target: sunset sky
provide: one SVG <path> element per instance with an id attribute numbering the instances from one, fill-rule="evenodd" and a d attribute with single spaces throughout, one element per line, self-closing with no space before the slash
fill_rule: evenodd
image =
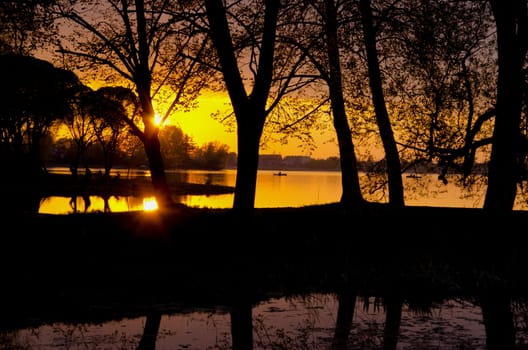
<path id="1" fill-rule="evenodd" d="M 200 99 L 198 107 L 188 112 L 180 112 L 174 113 L 169 122 L 178 125 L 187 135 L 191 136 L 195 143 L 199 146 L 207 142 L 216 141 L 228 145 L 230 152 L 237 152 L 237 141 L 236 130 L 231 132 L 219 121 L 214 119 L 211 115 L 224 108 L 226 103 L 229 104 L 229 96 L 218 93 L 205 93 Z M 335 135 L 331 132 L 324 136 L 320 136 L 315 131 L 314 136 L 317 141 L 317 149 L 311 154 L 302 148 L 300 144 L 293 139 L 289 141 L 287 145 L 279 144 L 268 145 L 266 149 L 261 149 L 261 154 L 281 154 L 282 156 L 293 155 L 307 155 L 317 159 L 325 159 L 332 156 L 338 156 L 338 150 Z"/>

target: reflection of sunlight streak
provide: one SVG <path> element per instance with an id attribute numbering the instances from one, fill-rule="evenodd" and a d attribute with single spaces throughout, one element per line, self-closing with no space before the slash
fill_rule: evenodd
<path id="1" fill-rule="evenodd" d="M 143 199 L 143 210 L 146 211 L 153 211 L 158 209 L 157 201 L 156 201 L 155 197 L 147 197 Z"/>
<path id="2" fill-rule="evenodd" d="M 67 214 L 72 211 L 69 203 L 71 198 L 67 197 L 52 196 L 50 197 L 42 198 L 39 209 L 39 213 L 52 214 Z"/>
<path id="3" fill-rule="evenodd" d="M 228 208 L 232 207 L 233 203 L 233 194 L 223 194 L 219 195 L 200 195 L 184 196 L 180 199 L 180 203 L 184 204 L 191 207 L 206 208 Z"/>
<path id="4" fill-rule="evenodd" d="M 273 171 L 264 170 L 259 172 L 257 183 L 255 203 L 255 208 L 278 207 L 297 207 L 307 205 L 339 202 L 342 190 L 340 172 L 310 171 L 289 171 L 288 176 L 282 177 L 273 176 Z M 438 181 L 437 174 L 423 174 L 418 178 L 404 177 L 406 204 L 411 206 L 415 205 L 449 207 L 481 207 L 483 200 L 483 191 L 477 190 L 470 194 L 458 186 L 455 174 L 450 180 L 447 186 Z M 105 211 L 110 212 L 139 211 L 151 211 L 159 209 L 154 197 L 128 196 L 112 196 L 107 199 L 107 203 L 98 196 L 90 196 L 87 202 L 81 197 L 77 197 L 73 202 L 71 197 L 50 196 L 41 200 L 39 213 L 54 214 L 68 214 L 76 211 L 82 213 L 88 203 L 87 212 Z M 209 195 L 197 194 L 174 195 L 177 202 L 191 207 L 208 208 L 233 208 L 234 193 Z M 183 182 L 202 184 L 209 183 L 234 187 L 236 180 L 236 170 L 229 170 L 220 172 L 194 171 L 184 172 L 181 178 Z M 514 209 L 527 210 L 528 204 L 524 202 L 516 204 Z M 373 201 L 386 202 L 385 198 L 367 198 Z M 361 180 L 367 179 L 363 174 Z M 176 171 L 174 175 L 181 176 Z"/>
<path id="5" fill-rule="evenodd" d="M 116 212 L 139 211 L 147 210 L 144 204 L 145 200 L 153 200 L 150 198 L 145 198 L 129 196 L 119 197 L 121 196 L 111 196 L 108 200 L 108 205 L 106 209 L 109 212 Z M 53 196 L 42 198 L 39 209 L 39 213 L 50 214 L 66 214 L 73 213 L 74 211 L 70 204 L 71 197 Z M 105 200 L 98 196 L 90 196 L 90 206 L 87 208 L 87 212 L 101 212 L 105 211 Z M 84 212 L 84 203 L 82 198 L 77 198 L 77 212 Z M 158 204 L 156 203 L 147 205 L 150 207 L 154 206 L 152 210 L 156 210 Z"/>

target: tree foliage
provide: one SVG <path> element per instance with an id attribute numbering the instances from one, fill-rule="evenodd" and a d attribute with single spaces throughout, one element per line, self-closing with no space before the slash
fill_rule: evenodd
<path id="1" fill-rule="evenodd" d="M 0 2 L 0 53 L 8 52 L 23 55 L 29 55 L 40 49 L 47 47 L 49 42 L 53 40 L 55 32 L 55 25 L 52 17 L 48 15 L 47 9 L 51 6 L 54 0 L 4 0 Z"/>
<path id="2" fill-rule="evenodd" d="M 160 207 L 171 206 L 172 200 L 165 174 L 165 169 L 158 136 L 159 128 L 155 121 L 156 112 L 162 114 L 162 122 L 167 119 L 173 110 L 179 108 L 186 108 L 191 105 L 205 83 L 207 66 L 198 64 L 189 56 L 200 56 L 206 53 L 206 42 L 182 17 L 187 11 L 192 10 L 192 3 L 149 0 L 123 1 L 108 0 L 94 1 L 63 1 L 57 0 L 54 7 L 54 14 L 59 21 L 63 21 L 63 30 L 65 34 L 60 43 L 59 52 L 69 58 L 71 64 L 94 80 L 102 79 L 108 85 L 118 84 L 124 86 L 125 82 L 132 85 L 138 97 L 140 107 L 141 123 L 134 128 L 135 133 L 143 143 L 149 162 L 152 181 Z"/>
<path id="3" fill-rule="evenodd" d="M 83 87 L 75 74 L 67 70 L 56 68 L 50 63 L 33 57 L 10 54 L 0 55 L 0 73 L 10 84 L 2 84 L 0 90 L 2 109 L 0 109 L 0 133 L 1 151 L 3 159 L 15 164 L 16 174 L 34 174 L 39 172 L 43 166 L 40 151 L 40 143 L 49 132 L 54 123 L 59 120 L 63 120 L 72 115 L 72 105 Z"/>

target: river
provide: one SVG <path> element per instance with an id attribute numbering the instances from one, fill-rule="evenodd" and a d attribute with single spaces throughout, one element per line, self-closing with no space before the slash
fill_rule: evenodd
<path id="1" fill-rule="evenodd" d="M 336 171 L 305 171 L 289 170 L 278 176 L 277 171 L 262 170 L 258 172 L 255 204 L 256 208 L 277 207 L 299 207 L 308 205 L 338 202 L 342 193 L 341 184 L 341 173 Z M 405 200 L 407 205 L 416 205 L 450 207 L 482 207 L 485 193 L 485 186 L 473 187 L 468 191 L 457 184 L 458 175 L 449 175 L 447 185 L 439 180 L 437 174 L 408 174 L 403 177 L 405 189 Z M 87 202 L 81 197 L 75 198 L 73 203 L 71 197 L 52 196 L 42 199 L 38 212 L 49 214 L 66 214 L 74 212 L 91 212 L 104 211 L 106 205 L 106 211 L 117 212 L 148 209 L 154 207 L 152 197 L 111 197 L 106 200 L 97 196 L 91 196 Z M 218 171 L 188 170 L 184 171 L 167 171 L 168 176 L 175 176 L 189 183 L 222 185 L 235 187 L 236 170 L 229 169 Z M 178 202 L 192 207 L 209 208 L 231 208 L 234 194 L 221 194 L 219 195 L 185 195 L 175 197 Z M 362 173 L 361 178 L 364 187 L 364 195 L 367 200 L 379 202 L 386 202 L 386 191 L 371 191 L 366 187 L 367 175 Z M 129 173 L 121 171 L 121 176 L 149 176 L 148 171 L 134 172 Z M 528 209 L 526 202 L 518 200 L 515 209 Z M 50 172 L 65 172 L 65 168 L 51 168 Z"/>

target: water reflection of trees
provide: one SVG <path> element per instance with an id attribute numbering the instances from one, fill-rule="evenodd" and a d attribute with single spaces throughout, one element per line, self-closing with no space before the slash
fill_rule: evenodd
<path id="1" fill-rule="evenodd" d="M 362 305 L 366 308 L 378 308 L 385 317 L 382 322 L 367 322 L 354 318 L 354 308 L 350 308 L 351 303 L 355 298 L 354 294 L 347 294 L 348 298 L 339 298 L 338 314 L 333 332 L 333 338 L 331 330 L 327 330 L 326 336 L 321 336 L 322 330 L 308 317 L 297 324 L 294 329 L 285 329 L 265 322 L 261 316 L 239 318 L 235 321 L 232 317 L 232 337 L 216 347 L 220 349 L 275 349 L 304 350 L 329 349 L 335 350 L 342 349 L 360 349 L 364 350 L 375 349 L 393 350 L 404 346 L 420 346 L 424 349 L 481 349 L 484 345 L 488 349 L 517 349 L 515 339 L 515 329 L 512 322 L 512 313 L 498 299 L 488 298 L 499 302 L 487 304 L 486 308 L 494 308 L 491 317 L 485 315 L 483 320 L 485 327 L 485 343 L 480 343 L 465 334 L 450 333 L 444 329 L 432 318 L 430 309 L 409 305 L 400 298 L 392 298 L 385 300 L 378 299 L 379 304 L 375 306 L 366 302 Z M 440 336 L 428 338 L 426 333 L 420 334 L 419 330 L 413 329 L 416 334 L 400 333 L 401 318 L 404 309 L 414 318 L 431 323 L 431 333 L 444 333 Z M 248 335 L 251 328 L 254 340 L 245 344 L 240 341 L 241 332 Z M 250 310 L 246 309 L 245 316 L 250 315 Z M 403 339 L 404 345 L 400 345 L 399 339 Z M 357 323 L 365 322 L 360 328 Z M 483 306 L 482 313 L 487 314 Z M 416 328 L 423 327 L 420 323 Z M 454 326 L 455 332 L 458 327 Z M 403 321 L 408 323 L 409 319 Z"/>
<path id="2" fill-rule="evenodd" d="M 146 319 L 143 333 L 140 341 L 138 346 L 135 350 L 155 350 L 157 337 L 160 327 L 162 315 L 161 312 L 153 310 L 146 315 Z"/>
<path id="3" fill-rule="evenodd" d="M 32 326 L 31 320 L 48 324 L 59 322 L 100 322 L 128 317 L 146 317 L 143 337 L 134 343 L 134 348 L 147 349 L 155 347 L 163 322 L 163 316 L 199 307 L 228 310 L 229 338 L 222 344 L 233 349 L 261 349 L 265 342 L 289 343 L 288 349 L 315 349 L 317 344 L 333 350 L 360 348 L 365 350 L 374 348 L 395 349 L 413 337 L 409 333 L 408 322 L 420 325 L 422 316 L 452 300 L 469 301 L 481 309 L 488 349 L 513 350 L 528 333 L 520 328 L 528 284 L 524 277 L 528 261 L 522 247 L 504 238 L 446 232 L 441 228 L 430 227 L 422 236 L 398 234 L 376 241 L 369 235 L 342 238 L 330 229 L 321 236 L 292 232 L 286 237 L 272 232 L 257 246 L 251 245 L 257 234 L 247 228 L 268 230 L 264 225 L 240 226 L 248 235 L 240 237 L 233 231 L 233 237 L 245 250 L 214 230 L 218 223 L 207 217 L 199 222 L 212 231 L 210 235 L 191 236 L 183 229 L 168 244 L 166 238 L 133 239 L 122 234 L 111 236 L 110 231 L 97 231 L 105 225 L 84 226 L 83 235 L 76 238 L 67 230 L 62 234 L 20 232 L 1 241 L 18 260 L 0 255 L 0 265 L 6 267 L 5 281 L 7 296 L 0 301 L 3 312 L 0 318 L 0 326 L 19 328 Z M 332 316 L 335 323 L 323 331 L 310 322 L 294 329 L 271 329 L 254 311 L 273 298 L 307 298 L 312 295 L 330 296 L 338 302 Z M 357 317 L 359 305 L 381 309 L 381 322 L 371 324 Z M 64 229 L 83 220 L 82 216 L 63 218 Z M 457 225 L 479 233 L 476 221 Z M 15 265 L 13 261 L 30 262 L 34 270 Z M 45 230 L 47 218 L 42 218 L 38 227 Z M 71 249 L 66 251 L 62 248 L 66 240 Z M 401 217 L 402 222 L 413 223 L 409 218 Z M 27 246 L 29 237 L 35 244 Z M 46 285 L 37 291 L 34 286 Z M 208 240 L 208 245 L 198 243 Z M 326 219 L 333 219 L 328 212 Z"/>

